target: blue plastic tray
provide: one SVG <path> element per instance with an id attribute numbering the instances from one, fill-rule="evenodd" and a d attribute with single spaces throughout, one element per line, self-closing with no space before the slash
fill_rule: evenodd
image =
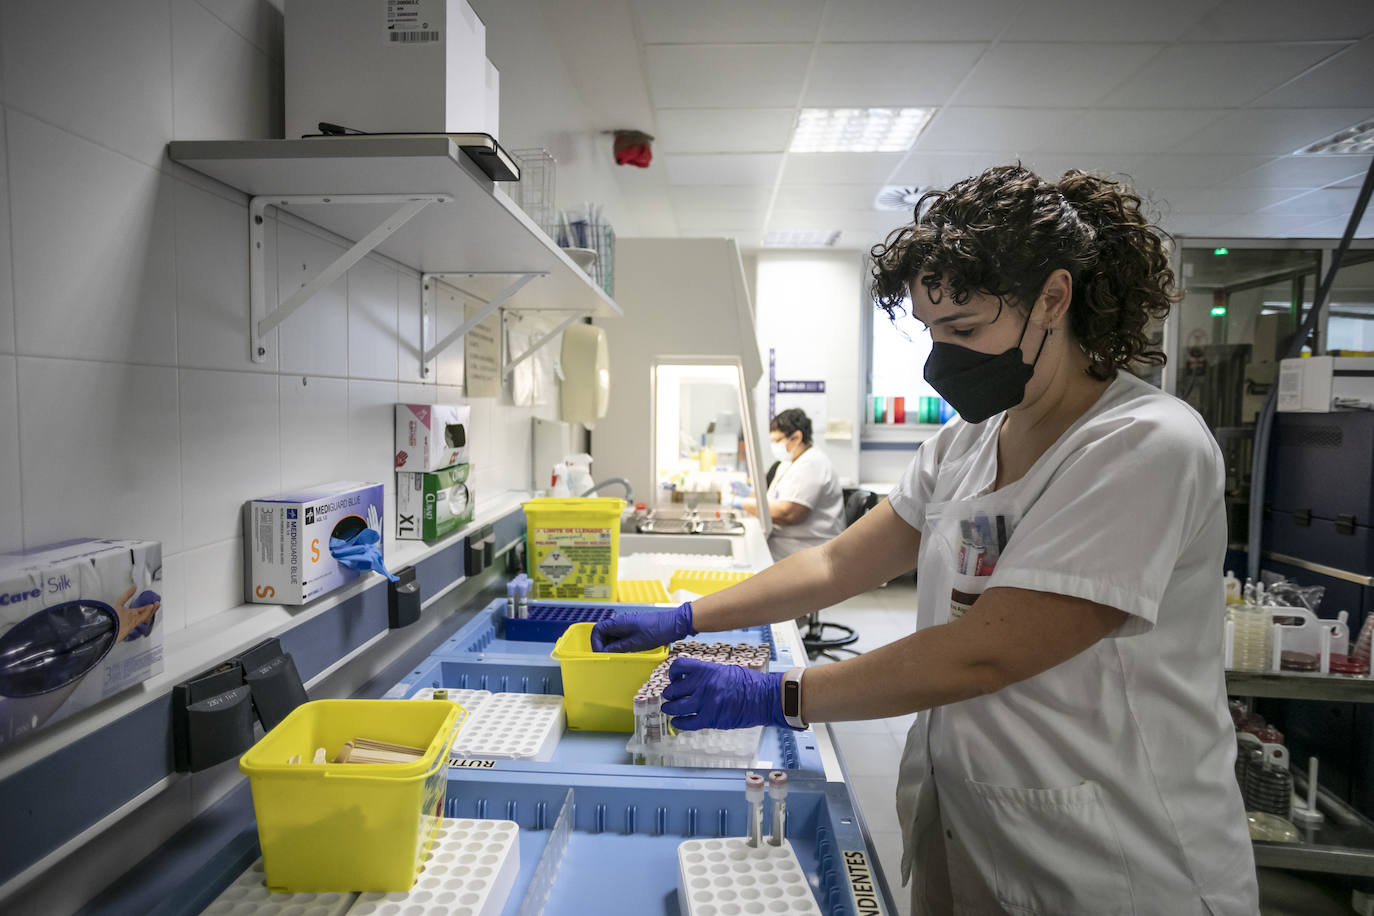
<path id="1" fill-rule="evenodd" d="M 560 668 L 533 664 L 524 660 L 490 656 L 483 659 L 455 659 L 432 656 L 384 695 L 390 699 L 407 699 L 422 688 L 479 689 L 500 692 L 563 694 Z M 568 731 L 564 732 L 551 759 L 545 762 L 498 760 L 492 765 L 499 770 L 583 774 L 612 773 L 623 776 L 657 775 L 671 773 L 717 779 L 739 779 L 740 769 L 671 768 L 638 766 L 631 763 L 625 747 L 630 735 L 622 733 Z M 770 727 L 764 729 L 755 768 L 784 769 L 795 775 L 824 776 L 824 770 L 813 730 L 800 732 Z"/>
<path id="2" fill-rule="evenodd" d="M 430 657 L 465 660 L 485 660 L 497 657 L 513 657 L 517 663 L 558 669 L 558 663 L 548 657 L 550 648 L 547 644 L 510 637 L 501 631 L 504 618 L 505 598 L 491 602 L 432 653 Z M 786 670 L 794 665 L 790 651 L 777 646 L 773 640 L 771 627 L 760 626 L 717 633 L 705 633 L 693 638 L 708 642 L 767 644 L 771 648 L 772 670 Z M 562 608 L 575 607 L 578 612 L 605 612 L 609 615 L 635 610 L 649 610 L 662 613 L 672 609 L 646 604 L 579 604 L 573 607 L 565 602 L 531 602 L 531 617 L 540 608 Z M 537 692 L 562 692 L 558 690 Z"/>
<path id="3" fill-rule="evenodd" d="M 445 816 L 509 819 L 519 823 L 521 868 L 502 916 L 517 916 L 570 788 L 572 793 L 572 831 L 542 912 L 548 916 L 582 916 L 587 913 L 679 916 L 677 849 L 687 839 L 743 835 L 747 831 L 748 809 L 741 777 L 728 787 L 714 780 L 678 777 L 637 780 L 628 784 L 615 777 L 582 777 L 569 782 L 548 780 L 547 775 L 465 771 L 449 779 Z M 844 785 L 795 779 L 789 789 L 787 834 L 821 909 L 829 916 L 867 916 L 896 912 L 872 849 L 868 846 Z"/>
<path id="4" fill-rule="evenodd" d="M 588 622 L 597 622 L 614 616 L 615 611 L 607 607 L 549 604 L 530 602 L 529 617 L 523 618 L 502 617 L 502 638 L 511 641 L 526 641 L 555 643 L 573 623 Z"/>

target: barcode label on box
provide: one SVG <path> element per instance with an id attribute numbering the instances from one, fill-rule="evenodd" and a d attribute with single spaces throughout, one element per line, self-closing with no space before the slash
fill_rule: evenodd
<path id="1" fill-rule="evenodd" d="M 412 44 L 425 43 L 435 43 L 441 41 L 441 32 L 445 26 L 446 0 L 386 0 L 385 26 L 388 43 Z"/>
<path id="2" fill-rule="evenodd" d="M 435 42 L 440 41 L 440 33 L 437 31 L 427 31 L 401 32 L 393 31 L 389 33 L 389 40 L 394 43 L 412 43 Z"/>

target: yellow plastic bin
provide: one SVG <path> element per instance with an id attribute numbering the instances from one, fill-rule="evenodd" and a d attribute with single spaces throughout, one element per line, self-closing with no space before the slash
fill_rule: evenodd
<path id="1" fill-rule="evenodd" d="M 343 699 L 309 702 L 297 708 L 240 758 L 240 770 L 249 777 L 268 889 L 275 892 L 407 891 L 414 884 L 422 856 L 433 839 L 444 810 L 448 753 L 463 708 L 448 702 Z M 427 749 L 421 761 L 404 764 L 312 764 L 315 749 L 323 746 L 330 761 L 355 736 Z M 286 762 L 299 753 L 302 763 Z"/>
<path id="2" fill-rule="evenodd" d="M 703 596 L 709 595 L 745 581 L 753 575 L 751 572 L 696 569 L 680 569 L 672 572 L 668 587 L 671 592 L 685 590 Z"/>
<path id="3" fill-rule="evenodd" d="M 614 600 L 617 577 L 621 515 L 625 502 L 617 498 L 539 498 L 522 503 L 527 521 L 527 553 L 528 571 L 534 585 L 533 599 Z"/>
<path id="4" fill-rule="evenodd" d="M 568 727 L 577 730 L 631 733 L 634 725 L 633 697 L 658 665 L 668 657 L 668 647 L 664 646 L 650 651 L 628 653 L 594 652 L 589 644 L 593 623 L 577 623 L 569 627 L 557 641 L 550 657 L 559 661 L 562 674 L 565 711 Z"/>

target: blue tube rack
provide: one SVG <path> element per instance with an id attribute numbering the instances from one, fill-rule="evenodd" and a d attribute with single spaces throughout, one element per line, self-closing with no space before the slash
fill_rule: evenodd
<path id="1" fill-rule="evenodd" d="M 528 618 L 504 617 L 501 629 L 503 638 L 508 641 L 546 642 L 553 643 L 574 623 L 587 622 L 595 623 L 614 616 L 615 609 L 607 607 L 530 602 Z"/>

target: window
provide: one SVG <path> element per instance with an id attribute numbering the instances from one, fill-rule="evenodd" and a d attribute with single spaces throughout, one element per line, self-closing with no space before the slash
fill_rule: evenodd
<path id="1" fill-rule="evenodd" d="M 1365 253 L 1347 252 L 1337 273 L 1329 296 L 1328 317 L 1328 346 L 1331 351 L 1350 352 L 1353 356 L 1374 352 L 1374 256 Z"/>
<path id="2" fill-rule="evenodd" d="M 904 398 L 906 423 L 940 422 L 952 416 L 952 411 L 923 377 L 924 365 L 931 351 L 930 333 L 906 310 L 894 322 L 875 306 L 871 311 L 870 358 L 868 390 L 870 397 L 884 398 L 899 397 Z M 876 423 L 872 409 L 865 413 L 865 425 Z M 890 414 L 885 421 L 890 424 L 892 420 Z"/>

